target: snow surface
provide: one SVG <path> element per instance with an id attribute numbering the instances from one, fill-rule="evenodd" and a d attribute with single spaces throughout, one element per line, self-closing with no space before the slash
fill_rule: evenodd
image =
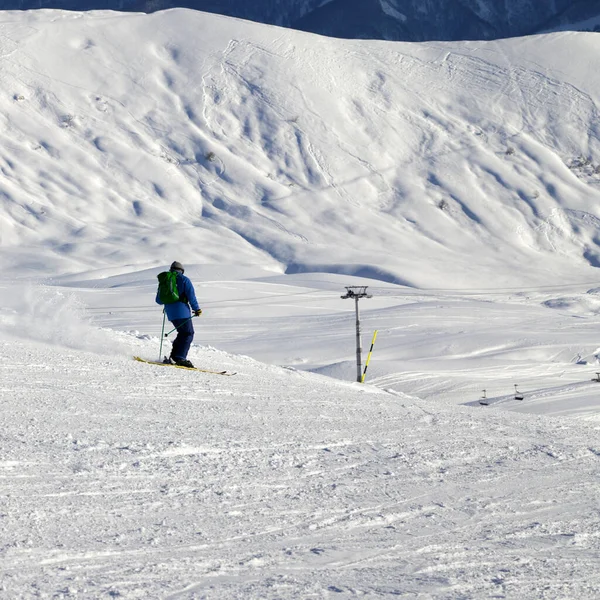
<path id="1" fill-rule="evenodd" d="M 335 40 L 177 9 L 151 16 L 47 11 L 0 13 L 0 350 L 0 598 L 486 598 L 597 598 L 600 586 L 599 561 L 600 379 L 598 244 L 597 37 L 568 33 L 494 42 L 413 45 Z M 184 263 L 204 310 L 189 358 L 200 367 L 237 372 L 227 377 L 135 363 L 132 355 L 158 359 L 163 315 L 154 302 L 156 275 L 174 259 Z M 356 383 L 354 303 L 341 297 L 350 285 L 367 285 L 373 297 L 360 301 L 365 356 L 374 330 L 379 331 L 365 386 Z"/>
<path id="2" fill-rule="evenodd" d="M 572 420 L 448 406 L 384 390 L 274 366 L 212 348 L 194 348 L 193 359 L 204 366 L 239 371 L 231 378 L 134 363 L 128 356 L 94 353 L 10 338 L 2 341 L 2 352 L 11 359 L 2 361 L 1 461 L 2 598 L 24 598 L 327 598 L 331 597 L 506 598 L 593 598 L 597 594 L 600 517 L 597 509 L 600 456 L 598 427 Z M 132 353 L 153 356 L 157 339 L 113 333 L 116 341 Z M 97 333 L 82 323 L 80 334 Z"/>

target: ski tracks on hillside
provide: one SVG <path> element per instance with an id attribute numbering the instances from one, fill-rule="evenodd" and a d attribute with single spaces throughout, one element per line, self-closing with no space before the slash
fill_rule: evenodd
<path id="1" fill-rule="evenodd" d="M 296 187 L 309 192 L 315 189 L 332 189 L 337 196 L 349 200 L 350 196 L 338 185 L 324 156 L 317 148 L 301 125 L 302 120 L 309 118 L 320 124 L 316 130 L 326 130 L 326 124 L 322 123 L 322 116 L 315 113 L 305 92 L 295 85 L 290 86 L 290 94 L 300 97 L 295 103 L 276 94 L 274 90 L 261 87 L 261 70 L 265 68 L 280 69 L 290 57 L 286 54 L 295 50 L 280 49 L 278 54 L 255 44 L 232 39 L 219 64 L 220 73 L 205 75 L 205 90 L 212 90 L 213 97 L 205 95 L 204 118 L 217 137 L 224 138 L 230 134 L 231 129 L 225 130 L 222 123 L 224 117 L 223 110 L 218 110 L 218 105 L 237 103 L 234 90 L 240 90 L 239 97 L 249 94 L 257 103 L 256 112 L 263 117 L 251 124 L 241 112 L 239 117 L 243 122 L 231 124 L 234 130 L 239 131 L 246 143 L 252 151 L 252 155 L 248 157 L 252 164 L 262 163 L 261 156 L 268 160 L 259 168 L 275 180 L 288 186 L 294 192 Z M 296 105 L 303 106 L 304 114 L 290 113 L 287 107 Z M 289 177 L 294 172 L 304 172 L 304 181 Z M 259 128 L 268 126 L 273 130 L 269 136 L 263 135 Z M 286 198 L 288 192 L 277 199 Z M 276 173 L 269 173 L 274 168 Z"/>
<path id="2" fill-rule="evenodd" d="M 589 510 L 597 501 L 598 454 L 589 451 L 596 433 L 591 428 L 558 421 L 458 409 L 437 409 L 403 396 L 264 365 L 250 359 L 196 350 L 193 360 L 206 367 L 233 367 L 239 375 L 226 380 L 205 374 L 169 371 L 128 361 L 11 342 L 11 361 L 2 362 L 0 378 L 4 401 L 0 421 L 2 528 L 3 591 L 13 597 L 54 596 L 94 598 L 98 596 L 188 598 L 209 594 L 214 598 L 292 598 L 330 595 L 424 595 L 443 598 L 480 597 L 494 593 L 529 598 L 568 596 L 588 599 L 600 579 L 593 566 L 599 551 L 599 513 Z M 135 339 L 136 353 L 150 352 L 151 342 Z"/>

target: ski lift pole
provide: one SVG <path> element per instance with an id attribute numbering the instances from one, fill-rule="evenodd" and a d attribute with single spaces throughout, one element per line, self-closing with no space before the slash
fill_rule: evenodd
<path id="1" fill-rule="evenodd" d="M 355 299 L 356 328 L 356 349 L 357 371 L 357 381 L 361 382 L 360 381 L 362 377 L 361 372 L 362 349 L 361 334 L 360 320 L 359 315 L 358 296 L 356 296 Z"/>
<path id="2" fill-rule="evenodd" d="M 163 318 L 161 334 L 161 338 L 158 361 L 160 362 L 162 359 L 162 349 L 164 336 L 164 332 L 166 316 L 165 310 L 163 308 Z"/>
<path id="3" fill-rule="evenodd" d="M 357 370 L 357 377 L 356 381 L 360 383 L 362 382 L 362 367 L 361 363 L 362 357 L 361 336 L 359 312 L 359 306 L 358 302 L 360 298 L 370 298 L 373 296 L 366 293 L 367 286 L 346 286 L 347 294 L 340 297 L 343 299 L 355 299 L 356 327 L 356 348 Z"/>
<path id="4" fill-rule="evenodd" d="M 364 370 L 362 374 L 361 383 L 364 383 L 366 374 L 369 364 L 373 349 L 375 341 L 377 336 L 378 330 L 375 330 L 374 333 L 371 344 L 370 348 L 365 365 L 365 366 Z"/>

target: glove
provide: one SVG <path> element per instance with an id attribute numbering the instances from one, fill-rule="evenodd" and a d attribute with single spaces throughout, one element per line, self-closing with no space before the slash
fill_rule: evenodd
<path id="1" fill-rule="evenodd" d="M 199 317 L 202 313 L 202 309 L 199 309 L 194 311 L 194 316 Z"/>

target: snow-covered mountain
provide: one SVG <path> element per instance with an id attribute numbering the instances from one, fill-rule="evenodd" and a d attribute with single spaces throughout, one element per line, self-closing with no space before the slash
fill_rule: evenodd
<path id="1" fill-rule="evenodd" d="M 525 0 L 420 0 L 265 0 L 261 2 L 250 2 L 243 0 L 6 0 L 1 4 L 4 9 L 58 8 L 72 10 L 123 10 L 149 12 L 179 7 L 211 12 L 342 38 L 359 38 L 416 41 L 429 40 L 492 39 L 525 35 L 553 28 L 568 28 L 592 30 L 600 26 L 600 2 L 596 0 L 555 0 L 548 2 Z"/>
<path id="2" fill-rule="evenodd" d="M 2 40 L 0 159 L 1 266 L 23 277 L 129 266 L 152 268 L 176 253 L 197 264 L 246 263 L 288 274 L 307 272 L 343 273 L 420 287 L 486 287 L 595 281 L 599 264 L 600 128 L 596 101 L 600 88 L 596 57 L 599 39 L 595 34 L 566 33 L 492 42 L 415 44 L 336 40 L 193 11 L 176 10 L 152 15 L 39 11 L 4 13 Z"/>
<path id="3" fill-rule="evenodd" d="M 571 32 L 492 42 L 406 43 L 342 41 L 195 11 L 175 10 L 150 15 L 43 11 L 1 13 L 0 39 L 0 599 L 63 598 L 296 600 L 300 598 L 598 598 L 598 531 L 600 243 L 599 53 L 597 35 Z M 230 377 L 132 361 L 132 354 L 155 360 L 170 349 L 161 308 L 154 303 L 157 276 L 174 258 L 184 263 L 203 307 L 190 357 L 199 367 L 237 372 Z M 367 286 L 372 297 L 361 300 L 363 338 L 379 331 L 365 385 L 355 382 L 355 303 L 339 296 L 351 285 Z"/>

